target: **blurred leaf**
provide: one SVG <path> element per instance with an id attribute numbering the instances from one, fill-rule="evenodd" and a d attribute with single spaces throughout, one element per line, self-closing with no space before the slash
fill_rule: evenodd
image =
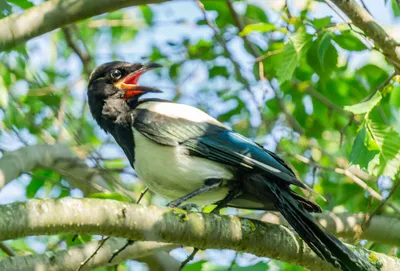
<path id="1" fill-rule="evenodd" d="M 0 77 L 0 108 L 7 109 L 8 105 L 8 91 L 6 86 L 2 77 Z"/>
<path id="2" fill-rule="evenodd" d="M 256 23 L 258 24 L 254 24 L 246 25 L 244 29 L 238 34 L 241 36 L 245 36 L 253 32 L 259 32 L 263 33 L 273 31 L 278 29 L 275 26 L 275 25 L 268 23 Z"/>
<path id="3" fill-rule="evenodd" d="M 367 64 L 356 71 L 356 75 L 358 80 L 365 86 L 367 90 L 372 91 L 376 89 L 379 85 L 388 78 L 389 74 L 379 66 L 371 64 Z"/>
<path id="4" fill-rule="evenodd" d="M 341 47 L 346 50 L 353 51 L 362 51 L 368 49 L 366 45 L 364 43 L 360 41 L 358 37 L 353 34 L 353 31 L 349 30 L 347 30 L 340 33 L 342 34 L 339 35 L 333 35 L 333 38 L 336 43 Z"/>
<path id="5" fill-rule="evenodd" d="M 368 166 L 368 170 L 370 174 L 377 176 L 381 175 L 388 176 L 393 179 L 394 179 L 400 167 L 400 135 L 391 128 L 391 127 L 368 120 L 366 123 L 366 126 L 372 138 L 379 148 L 379 152 L 371 162 Z"/>
<path id="6" fill-rule="evenodd" d="M 127 197 L 118 193 L 113 193 L 115 192 L 108 193 L 101 192 L 97 193 L 94 193 L 87 196 L 89 198 L 93 198 L 108 199 L 125 202 L 131 202 L 131 200 Z"/>
<path id="7" fill-rule="evenodd" d="M 298 31 L 285 43 L 282 62 L 280 64 L 277 68 L 277 73 L 278 79 L 281 84 L 291 79 L 292 76 L 302 54 L 307 51 L 312 40 L 312 36 L 304 31 Z"/>
<path id="8" fill-rule="evenodd" d="M 249 19 L 253 20 L 252 23 L 257 22 L 266 23 L 268 22 L 268 18 L 264 10 L 257 6 L 252 4 L 247 4 L 246 10 L 245 13 L 245 17 L 249 18 Z"/>
<path id="9" fill-rule="evenodd" d="M 377 151 L 372 151 L 367 148 L 366 145 L 368 141 L 367 132 L 365 125 L 363 125 L 361 129 L 358 133 L 354 141 L 351 152 L 349 157 L 349 161 L 353 164 L 359 165 L 362 169 L 366 169 L 368 168 L 368 164 L 374 157 L 377 153 Z"/>
<path id="10" fill-rule="evenodd" d="M 10 15 L 12 10 L 12 8 L 10 4 L 5 1 L 0 1 L 0 18 L 2 18 Z"/>
<path id="11" fill-rule="evenodd" d="M 143 16 L 145 20 L 148 25 L 152 25 L 153 23 L 153 19 L 154 15 L 150 7 L 146 5 L 142 5 L 141 7 L 140 5 L 140 8 L 142 12 Z"/>
<path id="12" fill-rule="evenodd" d="M 393 14 L 395 17 L 399 17 L 400 15 L 400 9 L 396 0 L 391 0 L 391 3 Z"/>
<path id="13" fill-rule="evenodd" d="M 34 198 L 36 194 L 41 187 L 43 187 L 45 180 L 41 178 L 32 178 L 30 182 L 26 188 L 26 195 L 28 199 Z"/>
<path id="14" fill-rule="evenodd" d="M 224 66 L 214 66 L 209 70 L 209 74 L 210 78 L 212 78 L 218 76 L 224 76 L 222 77 L 228 78 L 230 76 L 226 67 Z"/>
<path id="15" fill-rule="evenodd" d="M 318 58 L 322 67 L 324 66 L 325 55 L 329 46 L 330 44 L 331 46 L 331 35 L 329 32 L 325 32 L 322 36 L 318 43 Z"/>
<path id="16" fill-rule="evenodd" d="M 314 18 L 311 22 L 314 26 L 316 28 L 322 28 L 326 27 L 331 24 L 331 21 L 332 17 L 330 16 L 325 16 L 327 17 L 318 18 Z"/>
<path id="17" fill-rule="evenodd" d="M 34 5 L 31 1 L 25 0 L 7 0 L 7 1 L 20 7 L 23 9 L 27 9 L 33 7 Z"/>
<path id="18" fill-rule="evenodd" d="M 233 18 L 230 12 L 228 7 L 224 1 L 204 1 L 203 4 L 205 9 L 208 10 L 213 10 L 217 12 L 218 14 L 217 18 L 215 20 L 216 23 L 219 28 L 223 28 L 227 26 L 228 24 L 235 25 Z"/>
<path id="19" fill-rule="evenodd" d="M 392 91 L 391 90 L 390 99 L 390 103 L 395 106 L 399 108 L 400 108 L 400 87 L 398 84 L 396 87 L 395 85 Z"/>
<path id="20" fill-rule="evenodd" d="M 312 47 L 307 53 L 307 62 L 314 70 L 319 76 L 325 79 L 329 77 L 334 69 L 336 68 L 338 59 L 338 54 L 336 48 L 331 44 L 329 34 L 327 34 L 312 43 Z"/>
<path id="21" fill-rule="evenodd" d="M 363 114 L 368 113 L 381 101 L 382 97 L 381 93 L 379 91 L 377 92 L 376 92 L 374 96 L 369 99 L 368 101 L 364 102 L 349 106 L 345 106 L 344 109 L 355 114 Z"/>

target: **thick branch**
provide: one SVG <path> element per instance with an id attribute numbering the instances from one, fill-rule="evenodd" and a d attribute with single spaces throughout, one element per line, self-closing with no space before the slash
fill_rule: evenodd
<path id="1" fill-rule="evenodd" d="M 338 214 L 331 212 L 325 212 L 327 213 L 315 214 L 313 215 L 323 227 L 334 235 L 349 239 L 354 239 L 358 240 L 363 239 L 389 245 L 400 246 L 400 220 L 392 217 L 380 216 L 374 216 L 369 219 L 369 216 L 361 213 L 357 214 L 352 214 L 348 213 Z M 259 214 L 254 213 L 244 216 L 248 218 L 256 219 L 270 223 L 285 225 L 288 225 L 285 219 L 280 215 L 272 213 Z"/>
<path id="2" fill-rule="evenodd" d="M 51 145 L 45 144 L 25 147 L 13 152 L 6 153 L 3 157 L 0 158 L 0 189 L 6 184 L 19 176 L 23 173 L 29 172 L 39 168 L 44 168 L 51 169 L 59 173 L 63 176 L 70 182 L 72 186 L 80 189 L 86 194 L 88 194 L 102 190 L 102 187 L 106 187 L 106 182 L 96 169 L 92 169 L 85 164 L 83 160 L 79 159 L 75 153 L 67 146 L 62 144 Z"/>
<path id="3" fill-rule="evenodd" d="M 34 200 L 23 203 L 15 203 L 8 205 L 0 206 L 0 240 L 12 239 L 32 235 L 69 233 L 96 234 L 123 237 L 135 240 L 144 240 L 174 243 L 203 248 L 214 248 L 219 249 L 228 248 L 286 261 L 314 270 L 334 270 L 331 265 L 318 258 L 298 236 L 286 227 L 233 216 L 219 216 L 211 214 L 197 213 L 187 213 L 181 210 L 138 205 L 108 200 L 92 199 L 66 199 L 41 201 Z M 378 260 L 383 266 L 382 270 L 400 270 L 400 260 L 385 255 L 358 248 L 354 248 L 355 253 L 360 254 L 365 258 Z"/>
<path id="4" fill-rule="evenodd" d="M 99 242 L 91 242 L 82 247 L 75 247 L 68 250 L 64 250 L 52 253 L 10 257 L 0 261 L 0 270 L 14 271 L 37 270 L 60 271 L 76 271 L 82 262 L 89 256 L 90 256 L 97 247 Z M 82 267 L 81 270 L 91 270 L 98 267 L 113 265 L 123 262 L 129 259 L 136 259 L 149 256 L 151 254 L 157 251 L 169 250 L 178 246 L 176 245 L 154 242 L 137 242 L 123 251 L 113 260 L 112 264 L 108 263 L 110 256 L 117 249 L 118 249 L 126 243 L 125 239 L 111 238 L 99 249 L 95 256 Z"/>
<path id="5" fill-rule="evenodd" d="M 398 72 L 400 68 L 400 47 L 398 47 L 398 43 L 390 36 L 386 32 L 371 15 L 354 0 L 330 0 L 333 2 L 351 19 L 352 23 L 364 31 L 366 35 L 372 39 L 382 49 L 384 53 L 396 68 Z"/>
<path id="6" fill-rule="evenodd" d="M 14 14 L 0 20 L 0 52 L 11 48 L 30 39 L 58 28 L 90 17 L 130 6 L 164 2 L 168 0 L 84 0 L 83 0 L 50 0 L 31 8 L 20 14 Z"/>

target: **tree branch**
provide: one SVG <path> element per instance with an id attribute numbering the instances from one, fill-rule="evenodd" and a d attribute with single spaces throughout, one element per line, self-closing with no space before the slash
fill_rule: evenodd
<path id="1" fill-rule="evenodd" d="M 164 2 L 169 0 L 115 0 L 111 1 L 107 0 L 50 0 L 31 8 L 20 14 L 14 14 L 0 20 L 0 52 L 11 48 L 30 39 L 61 27 L 90 17 L 130 6 Z"/>
<path id="2" fill-rule="evenodd" d="M 227 248 L 238 250 L 285 261 L 314 270 L 335 270 L 331 265 L 317 257 L 311 250 L 294 232 L 283 226 L 265 223 L 254 220 L 240 218 L 233 216 L 220 216 L 212 214 L 196 213 L 188 213 L 179 209 L 160 208 L 155 206 L 144 206 L 109 200 L 91 199 L 77 199 L 65 198 L 58 200 L 33 200 L 0 206 L 0 240 L 13 239 L 33 235 L 69 233 L 94 234 L 123 237 L 135 240 L 143 240 L 176 243 L 193 247 L 222 249 Z M 353 251 L 361 257 L 372 259 L 382 265 L 382 270 L 398 270 L 400 266 L 400 260 L 385 255 L 354 247 Z"/>
<path id="3" fill-rule="evenodd" d="M 400 220 L 396 218 L 392 217 L 373 215 L 375 216 L 368 215 L 361 213 L 356 214 L 346 213 L 339 214 L 331 212 L 325 212 L 318 214 L 313 214 L 314 218 L 329 232 L 337 236 L 352 240 L 366 239 L 370 241 L 396 246 L 400 246 Z M 284 225 L 289 225 L 282 215 L 268 212 L 262 214 L 256 213 L 248 214 L 242 217 L 260 220 L 265 222 Z M 363 224 L 368 220 L 368 224 Z"/>
<path id="4" fill-rule="evenodd" d="M 0 189 L 9 182 L 18 177 L 23 173 L 29 172 L 39 168 L 51 169 L 59 173 L 63 176 L 70 182 L 72 186 L 81 189 L 86 194 L 88 194 L 104 190 L 104 187 L 107 187 L 107 180 L 102 176 L 98 170 L 88 167 L 68 146 L 61 144 L 52 145 L 44 144 L 39 145 L 24 147 L 16 151 L 7 153 L 2 157 L 0 159 Z"/>
<path id="5" fill-rule="evenodd" d="M 76 271 L 80 266 L 82 261 L 92 253 L 97 247 L 100 241 L 93 241 L 81 247 L 75 247 L 68 250 L 63 250 L 52 253 L 39 254 L 28 255 L 24 256 L 10 257 L 0 261 L 0 270 L 15 271 L 36 270 L 39 265 L 41 270 L 62 271 Z M 115 259 L 112 264 L 107 263 L 113 251 L 121 247 L 126 241 L 126 240 L 118 238 L 111 238 L 97 251 L 96 255 L 81 268 L 81 270 L 91 270 L 98 267 L 114 265 L 125 261 L 129 259 L 136 259 L 149 256 L 151 254 L 158 251 L 170 250 L 178 246 L 172 244 L 153 242 L 137 242 L 120 253 Z"/>
<path id="6" fill-rule="evenodd" d="M 353 24 L 365 32 L 365 34 L 371 38 L 383 51 L 385 55 L 389 60 L 395 67 L 398 74 L 400 67 L 400 47 L 398 47 L 399 44 L 388 34 L 386 32 L 371 15 L 354 0 L 330 0 L 337 6 L 350 18 Z"/>

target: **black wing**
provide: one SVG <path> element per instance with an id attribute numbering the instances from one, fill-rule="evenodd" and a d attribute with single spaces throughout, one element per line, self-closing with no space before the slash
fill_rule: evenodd
<path id="1" fill-rule="evenodd" d="M 197 156 L 213 160 L 217 162 L 246 170 L 257 170 L 273 180 L 279 180 L 305 188 L 304 184 L 297 180 L 292 170 L 275 154 L 262 148 L 247 138 L 221 125 L 203 122 L 195 122 L 182 118 L 172 118 L 144 109 L 137 109 L 133 125 L 136 130 L 152 140 L 162 145 L 175 146 L 181 145 L 188 149 L 189 155 Z"/>

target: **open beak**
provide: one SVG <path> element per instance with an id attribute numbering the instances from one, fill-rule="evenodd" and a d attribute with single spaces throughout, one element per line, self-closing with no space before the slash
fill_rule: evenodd
<path id="1" fill-rule="evenodd" d="M 116 83 L 114 84 L 117 88 L 125 90 L 125 92 L 124 97 L 128 99 L 139 94 L 142 94 L 150 92 L 157 93 L 161 93 L 162 91 L 155 88 L 143 86 L 138 85 L 138 81 L 141 75 L 146 72 L 155 68 L 163 67 L 159 64 L 155 63 L 146 63 L 139 69 L 131 73 Z"/>

